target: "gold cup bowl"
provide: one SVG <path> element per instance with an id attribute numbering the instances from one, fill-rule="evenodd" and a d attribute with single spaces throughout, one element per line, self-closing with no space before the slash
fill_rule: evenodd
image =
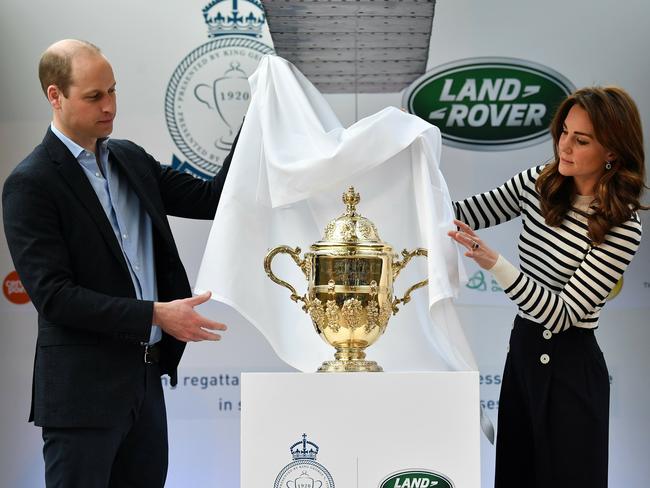
<path id="1" fill-rule="evenodd" d="M 300 247 L 278 246 L 269 251 L 264 260 L 265 271 L 272 281 L 290 290 L 292 301 L 303 303 L 303 310 L 309 314 L 316 330 L 322 338 L 336 349 L 335 360 L 323 362 L 318 372 L 360 371 L 375 372 L 383 370 L 375 361 L 366 360 L 365 349 L 374 343 L 385 331 L 391 314 L 396 314 L 400 303 L 409 303 L 411 291 L 429 284 L 427 279 L 410 286 L 402 298 L 393 298 L 393 281 L 413 256 L 427 256 L 427 249 L 420 248 L 410 251 L 402 250 L 402 260 L 398 260 L 391 246 L 381 241 L 374 224 L 357 213 L 356 206 L 361 199 L 351 186 L 343 196 L 347 211 L 327 225 L 323 239 L 313 244 L 302 259 Z M 300 297 L 293 286 L 275 275 L 271 268 L 272 259 L 279 253 L 287 253 L 304 273 L 308 283 L 307 293 Z"/>

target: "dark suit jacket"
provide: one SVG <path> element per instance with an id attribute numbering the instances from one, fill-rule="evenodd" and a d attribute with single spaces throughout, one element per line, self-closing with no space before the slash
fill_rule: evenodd
<path id="1" fill-rule="evenodd" d="M 5 232 L 16 269 L 26 290 L 38 311 L 38 336 L 36 349 L 30 419 L 40 426 L 55 427 L 93 427 L 113 425 L 117 419 L 128 415 L 135 393 L 143 381 L 143 347 L 139 344 L 149 340 L 154 302 L 136 299 L 133 284 L 116 237 L 92 187 L 79 164 L 62 142 L 48 129 L 43 142 L 16 167 L 5 183 L 3 191 L 3 208 Z M 129 141 L 111 139 L 108 144 L 112 164 L 118 164 L 152 220 L 158 299 L 162 302 L 191 296 L 191 289 L 170 230 L 167 215 L 203 219 L 214 217 L 234 148 L 224 162 L 222 171 L 211 181 L 207 182 L 162 166 L 140 147 Z M 163 333 L 160 363 L 161 373 L 170 375 L 175 385 L 177 368 L 185 344 Z"/>

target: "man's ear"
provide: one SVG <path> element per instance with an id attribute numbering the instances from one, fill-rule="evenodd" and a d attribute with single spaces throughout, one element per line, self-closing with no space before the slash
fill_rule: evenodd
<path id="1" fill-rule="evenodd" d="M 64 96 L 56 85 L 49 85 L 46 92 L 48 100 L 53 109 L 57 110 L 61 108 L 61 98 Z"/>

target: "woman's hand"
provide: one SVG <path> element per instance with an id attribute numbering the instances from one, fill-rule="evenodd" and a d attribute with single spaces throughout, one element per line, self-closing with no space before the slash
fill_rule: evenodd
<path id="1" fill-rule="evenodd" d="M 489 270 L 496 264 L 499 254 L 489 248 L 467 224 L 458 220 L 454 220 L 455 224 L 460 230 L 448 232 L 448 235 L 457 242 L 467 248 L 466 256 L 475 260 L 478 265 L 485 270 Z"/>

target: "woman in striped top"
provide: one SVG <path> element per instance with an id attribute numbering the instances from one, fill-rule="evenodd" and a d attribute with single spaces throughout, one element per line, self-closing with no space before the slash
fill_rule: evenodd
<path id="1" fill-rule="evenodd" d="M 454 203 L 458 229 L 448 234 L 467 249 L 466 255 L 492 274 L 518 309 L 511 335 L 500 394 L 495 488 L 578 487 L 607 487 L 609 379 L 606 365 L 593 333 L 598 324 L 600 311 L 638 249 L 642 232 L 637 210 L 646 209 L 639 200 L 645 185 L 644 154 L 640 117 L 635 104 L 626 92 L 616 87 L 594 87 L 577 90 L 560 105 L 550 127 L 554 143 L 554 159 L 547 164 L 524 171 L 494 190 Z M 474 231 L 499 224 L 521 216 L 523 227 L 518 242 L 520 270 L 492 249 Z"/>

